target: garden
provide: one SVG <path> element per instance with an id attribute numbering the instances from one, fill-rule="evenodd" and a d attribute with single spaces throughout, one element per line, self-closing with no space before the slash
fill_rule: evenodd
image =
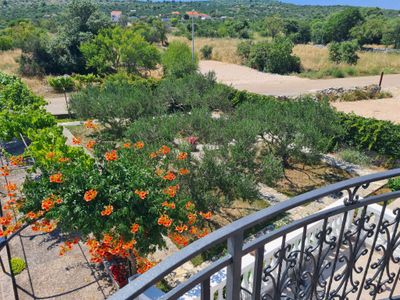
<path id="1" fill-rule="evenodd" d="M 57 56 L 59 48 L 39 43 L 23 51 L 21 66 L 23 72 L 39 71 L 48 74 L 72 73 L 65 76 L 51 76 L 47 81 L 58 92 L 73 92 L 68 103 L 69 115 L 80 124 L 63 128 L 45 109 L 46 102 L 34 93 L 17 77 L 0 73 L 0 140 L 4 149 L 15 143 L 23 143 L 24 152 L 20 153 L 1 152 L 5 160 L 0 169 L 0 174 L 5 180 L 0 236 L 9 239 L 29 224 L 34 232 L 49 234 L 58 231 L 63 237 L 58 254 L 66 257 L 77 245 L 85 244 L 94 263 L 104 263 L 118 286 L 126 285 L 129 276 L 144 273 L 159 261 L 152 259 L 154 253 L 171 243 L 179 249 L 234 220 L 274 204 L 262 191 L 269 189 L 286 198 L 358 175 L 326 162 L 326 154 L 340 151 L 342 159 L 357 165 L 377 165 L 390 168 L 399 165 L 400 126 L 388 122 L 337 113 L 328 102 L 334 100 L 326 96 L 280 99 L 248 93 L 217 82 L 214 73 L 199 74 L 197 56 L 193 60 L 190 49 L 185 43 L 174 41 L 160 51 L 153 40 L 165 44 L 165 36 L 149 35 L 147 26 L 131 28 L 110 27 L 95 18 L 99 12 L 93 7 L 89 19 L 82 18 L 78 33 L 72 31 L 62 56 Z M 242 49 L 252 61 L 271 71 L 286 72 L 299 67 L 299 60 L 291 54 L 294 45 L 284 37 L 271 42 L 250 46 L 273 56 L 271 60 L 259 61 L 250 49 Z M 292 220 L 285 214 L 269 224 L 263 224 L 259 229 L 281 226 Z M 198 264 L 221 255 L 226 249 L 215 249 L 193 263 Z M 19 167 L 25 168 L 26 176 L 21 184 L 12 181 L 12 174 Z M 66 19 L 63 24 L 64 34 L 54 42 L 60 42 L 74 25 Z M 399 180 L 392 180 L 386 187 L 395 190 L 400 188 Z M 49 65 L 43 57 L 51 58 L 54 62 Z M 67 13 L 79 3 L 75 0 Z M 163 69 L 156 77 L 152 72 Z M 70 140 L 66 131 L 71 132 L 73 136 Z M 248 232 L 248 237 L 257 232 Z"/>

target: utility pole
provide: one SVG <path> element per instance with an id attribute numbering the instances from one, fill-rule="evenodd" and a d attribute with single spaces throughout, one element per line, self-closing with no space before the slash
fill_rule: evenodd
<path id="1" fill-rule="evenodd" d="M 194 12 L 196 11 L 192 10 L 192 60 L 194 63 L 195 59 L 195 38 L 194 31 L 195 33 L 194 26 Z"/>

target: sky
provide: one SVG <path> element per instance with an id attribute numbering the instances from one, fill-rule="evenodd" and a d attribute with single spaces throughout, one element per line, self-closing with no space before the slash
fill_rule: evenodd
<path id="1" fill-rule="evenodd" d="M 400 0 L 280 0 L 283 2 L 298 4 L 303 5 L 345 5 L 360 6 L 377 7 L 393 9 L 400 9 Z"/>

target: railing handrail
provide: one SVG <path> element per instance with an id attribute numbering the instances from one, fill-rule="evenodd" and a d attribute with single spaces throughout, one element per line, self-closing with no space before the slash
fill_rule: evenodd
<path id="1" fill-rule="evenodd" d="M 293 208 L 300 206 L 317 199 L 344 191 L 350 191 L 351 188 L 358 188 L 369 183 L 400 176 L 400 168 L 392 170 L 350 179 L 336 183 L 305 193 L 282 202 L 240 219 L 209 234 L 205 237 L 194 242 L 184 248 L 178 252 L 168 257 L 157 265 L 123 288 L 110 297 L 111 300 L 130 299 L 134 299 L 158 282 L 171 272 L 191 259 L 201 253 L 241 232 L 242 232 L 260 223 L 268 221 L 285 212 Z"/>

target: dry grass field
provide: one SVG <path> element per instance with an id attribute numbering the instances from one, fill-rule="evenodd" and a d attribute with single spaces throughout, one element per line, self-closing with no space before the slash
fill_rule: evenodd
<path id="1" fill-rule="evenodd" d="M 16 75 L 20 76 L 18 73 L 19 66 L 18 61 L 21 54 L 21 50 L 12 50 L 10 51 L 6 51 L 0 52 L 0 71 L 4 72 L 11 75 Z M 22 77 L 22 80 L 37 94 L 44 97 L 50 97 L 48 98 L 59 96 L 59 95 L 53 92 L 46 82 L 45 78 L 31 77 Z"/>
<path id="2" fill-rule="evenodd" d="M 376 75 L 383 71 L 387 74 L 400 73 L 400 54 L 390 53 L 359 52 L 360 60 L 356 66 L 351 66 L 344 64 L 337 65 L 328 61 L 328 49 L 318 47 L 311 45 L 296 45 L 294 48 L 294 54 L 300 57 L 304 72 L 300 76 L 312 78 L 321 78 L 340 77 L 357 76 Z M 241 59 L 236 53 L 237 44 L 241 41 L 237 39 L 201 38 L 197 38 L 195 44 L 195 49 L 197 53 L 205 45 L 209 45 L 213 47 L 213 55 L 211 59 L 228 63 L 241 64 Z M 191 41 L 183 37 L 170 36 L 170 41 L 179 40 L 191 45 Z"/>

